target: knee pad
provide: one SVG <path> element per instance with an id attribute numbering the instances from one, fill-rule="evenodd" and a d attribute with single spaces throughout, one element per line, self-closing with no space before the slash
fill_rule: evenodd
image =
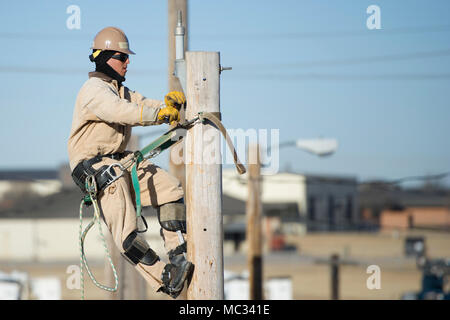
<path id="1" fill-rule="evenodd" d="M 145 239 L 134 230 L 125 240 L 123 243 L 123 249 L 125 250 L 123 254 L 124 258 L 134 265 L 141 263 L 145 264 L 150 266 L 154 264 L 159 260 L 159 256 L 152 250 Z"/>
<path id="2" fill-rule="evenodd" d="M 172 232 L 181 231 L 182 233 L 186 233 L 186 208 L 183 199 L 178 200 L 178 201 L 165 204 L 157 208 L 157 212 L 158 220 L 162 228 L 168 231 L 174 231 Z"/>

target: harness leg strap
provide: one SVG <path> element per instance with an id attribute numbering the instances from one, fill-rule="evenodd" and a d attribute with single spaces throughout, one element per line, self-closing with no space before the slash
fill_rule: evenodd
<path id="1" fill-rule="evenodd" d="M 152 250 L 146 240 L 142 236 L 137 233 L 137 231 L 133 231 L 125 240 L 123 244 L 124 253 L 122 254 L 131 264 L 135 265 L 139 263 L 142 263 L 149 266 L 153 265 L 160 260 L 159 256 Z"/>
<path id="2" fill-rule="evenodd" d="M 183 236 L 186 232 L 186 208 L 183 199 L 178 200 L 178 201 L 165 204 L 159 207 L 157 211 L 158 220 L 161 226 L 160 232 L 164 240 L 163 228 L 164 229 L 171 232 L 176 232 L 180 243 L 177 247 L 173 249 L 168 252 L 170 262 L 177 266 L 181 265 L 186 259 L 185 255 L 187 251 L 187 245 L 185 241 Z"/>
<path id="3" fill-rule="evenodd" d="M 162 205 L 157 208 L 157 212 L 158 220 L 162 228 L 168 231 L 172 231 L 174 232 L 181 231 L 182 233 L 186 233 L 186 209 L 183 198 L 179 200 Z"/>

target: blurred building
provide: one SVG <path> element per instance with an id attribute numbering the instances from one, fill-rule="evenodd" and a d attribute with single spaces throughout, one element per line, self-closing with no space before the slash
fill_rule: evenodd
<path id="1" fill-rule="evenodd" d="M 450 230 L 450 209 L 447 207 L 428 207 L 409 207 L 399 210 L 391 210 L 387 209 L 382 211 L 380 217 L 380 227 L 383 229 L 403 229 L 422 228 L 440 230 Z"/>
<path id="2" fill-rule="evenodd" d="M 0 260 L 19 260 L 39 262 L 53 260 L 73 260 L 78 258 L 79 207 L 82 195 L 72 181 L 68 166 L 62 166 L 57 170 L 36 170 L 0 172 L 0 256 Z M 282 173 L 276 175 L 263 177 L 262 193 L 264 224 L 264 232 L 273 242 L 277 242 L 276 234 L 300 234 L 311 231 L 333 231 L 354 229 L 359 224 L 356 178 L 347 177 L 317 176 Z M 246 220 L 245 213 L 247 193 L 247 177 L 237 175 L 234 170 L 223 170 L 223 196 L 224 238 L 227 245 L 231 242 L 234 251 L 245 238 Z M 146 237 L 157 253 L 164 252 L 163 244 L 159 235 L 159 228 L 153 208 L 146 208 L 144 212 L 150 225 Z M 92 237 L 91 241 L 98 243 L 89 247 L 92 259 L 102 259 L 104 254 L 99 237 Z M 92 216 L 92 209 L 87 209 L 84 223 L 85 227 Z"/>
<path id="3" fill-rule="evenodd" d="M 357 230 L 360 225 L 358 210 L 357 182 L 356 177 L 323 175 L 307 175 L 291 173 L 281 173 L 262 177 L 262 198 L 263 214 L 267 223 L 276 224 L 278 229 L 283 233 L 298 234 L 315 231 L 334 231 Z M 247 175 L 238 175 L 234 169 L 223 170 L 223 196 L 233 199 L 242 203 L 239 208 L 236 203 L 233 208 L 228 208 L 224 205 L 224 211 L 227 215 L 228 222 L 245 222 L 245 204 L 248 194 Z M 228 212 L 231 209 L 235 212 Z"/>
<path id="4" fill-rule="evenodd" d="M 17 203 L 45 196 L 59 191 L 62 186 L 57 170 L 16 170 L 14 171 L 0 171 L 0 212 L 5 211 L 9 208 L 13 208 Z"/>
<path id="5" fill-rule="evenodd" d="M 361 185 L 359 192 L 362 219 L 379 225 L 381 229 L 407 229 L 414 228 L 418 229 L 422 228 L 440 230 L 450 230 L 450 191 L 445 189 L 429 189 L 425 188 L 409 189 L 403 189 L 399 187 L 380 183 L 371 184 Z"/>

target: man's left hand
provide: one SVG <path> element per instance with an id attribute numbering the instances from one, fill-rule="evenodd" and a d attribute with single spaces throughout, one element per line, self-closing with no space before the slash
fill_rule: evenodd
<path id="1" fill-rule="evenodd" d="M 185 95 L 182 93 L 184 92 L 174 91 L 170 91 L 165 97 L 165 103 L 167 105 L 165 106 L 177 108 L 175 109 L 180 110 L 182 105 L 185 104 L 186 100 Z"/>

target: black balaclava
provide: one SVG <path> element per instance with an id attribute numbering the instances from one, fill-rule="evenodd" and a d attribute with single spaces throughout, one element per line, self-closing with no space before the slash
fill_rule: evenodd
<path id="1" fill-rule="evenodd" d="M 123 77 L 114 70 L 111 66 L 107 64 L 107 61 L 117 52 L 115 51 L 107 50 L 103 50 L 94 60 L 93 55 L 90 56 L 90 60 L 96 63 L 96 67 L 95 71 L 100 72 L 118 81 L 119 85 L 126 80 L 125 77 Z M 94 53 L 97 50 L 93 50 Z"/>

